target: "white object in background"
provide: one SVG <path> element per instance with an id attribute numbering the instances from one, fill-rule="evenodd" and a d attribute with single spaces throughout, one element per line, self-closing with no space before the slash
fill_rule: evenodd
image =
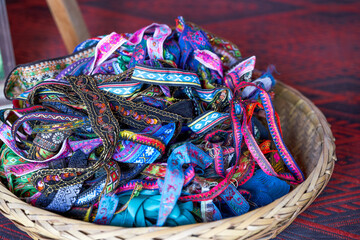
<path id="1" fill-rule="evenodd" d="M 0 0 L 0 55 L 2 64 L 0 64 L 0 72 L 2 76 L 0 76 L 0 105 L 5 105 L 11 103 L 5 99 L 3 91 L 5 79 L 7 78 L 7 76 L 15 66 L 15 61 L 13 48 L 10 31 L 9 26 L 8 17 L 6 7 L 5 0 Z"/>

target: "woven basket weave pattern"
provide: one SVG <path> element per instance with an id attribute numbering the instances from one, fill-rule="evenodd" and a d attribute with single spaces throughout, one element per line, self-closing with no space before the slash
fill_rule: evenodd
<path id="1" fill-rule="evenodd" d="M 274 237 L 287 227 L 299 214 L 309 206 L 325 187 L 331 176 L 336 158 L 334 140 L 329 126 L 323 114 L 306 98 L 297 91 L 279 82 L 275 90 L 276 94 L 274 105 L 280 117 L 285 143 L 302 169 L 306 177 L 305 181 L 288 194 L 268 205 L 257 209 L 240 216 L 209 223 L 204 223 L 168 228 L 164 227 L 160 228 L 151 227 L 147 228 L 126 228 L 98 225 L 68 218 L 32 206 L 22 201 L 9 191 L 4 185 L 0 183 L 0 212 L 15 223 L 15 225 L 35 239 L 44 239 L 48 238 L 61 239 L 129 239 L 134 240 L 157 239 L 254 239 Z"/>

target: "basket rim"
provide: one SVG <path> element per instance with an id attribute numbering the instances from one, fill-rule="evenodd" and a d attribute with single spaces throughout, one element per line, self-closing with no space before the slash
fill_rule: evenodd
<path id="1" fill-rule="evenodd" d="M 77 238 L 96 239 L 105 238 L 111 236 L 123 234 L 131 230 L 140 233 L 135 237 L 131 237 L 131 239 L 140 239 L 166 236 L 176 232 L 177 239 L 188 236 L 197 231 L 204 230 L 204 226 L 214 229 L 200 236 L 204 237 L 210 237 L 220 228 L 228 227 L 245 219 L 237 228 L 243 228 L 248 229 L 251 224 L 260 216 L 265 219 L 269 217 L 276 219 L 277 211 L 283 209 L 287 202 L 292 202 L 295 207 L 293 212 L 290 212 L 290 218 L 284 222 L 283 219 L 277 219 L 277 223 L 271 223 L 271 225 L 281 225 L 276 230 L 271 232 L 260 229 L 260 231 L 254 231 L 255 234 L 245 234 L 244 237 L 258 238 L 259 237 L 274 237 L 287 227 L 298 215 L 308 207 L 323 190 L 330 178 L 334 167 L 334 162 L 336 159 L 334 138 L 329 125 L 323 113 L 307 98 L 294 88 L 282 82 L 277 80 L 276 87 L 285 89 L 300 97 L 316 116 L 319 120 L 318 131 L 323 131 L 323 144 L 320 158 L 317 164 L 305 180 L 294 189 L 286 195 L 263 207 L 251 211 L 242 215 L 208 223 L 201 223 L 172 227 L 149 227 L 129 228 L 97 224 L 69 218 L 63 216 L 31 205 L 21 200 L 9 190 L 0 181 L 0 212 L 17 226 L 34 238 L 45 236 L 38 232 L 47 233 L 46 237 L 55 238 L 66 238 L 73 239 Z M 291 200 L 300 198 L 310 192 L 312 192 L 310 200 L 304 204 Z M 82 234 L 84 231 L 95 232 L 90 236 Z M 54 223 L 60 223 L 53 226 L 47 221 L 54 221 Z M 70 231 L 73 235 L 66 233 L 62 233 L 62 231 Z M 66 222 L 66 226 L 61 226 L 60 222 Z M 79 231 L 77 227 L 81 227 L 81 233 L 73 233 Z M 321 180 L 321 187 L 316 180 Z M 44 226 L 50 226 L 46 229 Z"/>

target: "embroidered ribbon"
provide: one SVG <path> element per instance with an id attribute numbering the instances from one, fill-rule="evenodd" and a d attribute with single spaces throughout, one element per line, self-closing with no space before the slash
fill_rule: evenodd
<path id="1" fill-rule="evenodd" d="M 96 170 L 110 160 L 114 152 L 118 137 L 120 128 L 114 117 L 109 107 L 105 98 L 97 88 L 93 79 L 86 76 L 82 76 L 79 78 L 69 77 L 68 79 L 74 90 L 81 98 L 86 106 L 93 130 L 103 141 L 104 149 L 98 161 L 90 167 L 86 168 L 75 168 L 63 169 L 61 173 L 57 170 L 52 170 L 48 169 L 44 170 L 40 170 L 32 176 L 32 181 L 35 187 L 44 184 L 43 194 L 48 194 L 62 187 L 78 184 L 89 178 Z M 56 175 L 60 178 L 53 184 L 43 182 L 44 177 L 48 176 Z M 76 174 L 76 177 L 65 182 L 66 177 L 63 173 Z"/>
<path id="2" fill-rule="evenodd" d="M 191 130 L 197 134 L 201 134 L 206 132 L 210 130 L 215 126 L 219 124 L 225 120 L 228 119 L 229 115 L 228 113 L 219 113 L 214 111 L 210 111 L 201 115 L 192 122 L 188 124 Z"/>
<path id="3" fill-rule="evenodd" d="M 0 150 L 0 177 L 6 179 L 7 184 L 8 188 L 16 194 L 21 198 L 26 198 L 30 197 L 38 192 L 32 185 L 29 180 L 33 172 L 40 169 L 47 167 L 47 165 L 35 163 L 30 163 L 16 155 L 7 145 L 3 144 Z"/>
<path id="4" fill-rule="evenodd" d="M 94 222 L 98 224 L 109 224 L 118 204 L 119 200 L 116 196 L 112 195 L 105 195 L 101 198 L 98 211 L 95 219 Z"/>
<path id="5" fill-rule="evenodd" d="M 223 76 L 223 72 L 220 58 L 215 54 L 214 53 L 209 51 L 210 50 L 202 50 L 196 49 L 194 55 L 195 55 L 195 59 L 199 61 L 201 63 L 208 68 L 212 69 L 217 71 L 222 78 Z"/>
<path id="6" fill-rule="evenodd" d="M 261 151 L 249 129 L 247 124 L 243 124 L 241 130 L 244 135 L 244 138 L 250 152 L 259 165 L 266 173 L 270 175 L 279 177 L 283 179 L 291 181 L 295 184 L 300 183 L 304 180 L 304 176 L 300 169 L 291 155 L 288 149 L 286 148 L 281 136 L 280 131 L 275 119 L 274 109 L 272 105 L 270 96 L 266 91 L 260 88 L 256 85 L 251 83 L 243 83 L 238 86 L 238 88 L 249 86 L 253 86 L 258 88 L 261 100 L 264 107 L 266 113 L 266 117 L 272 138 L 278 150 L 280 155 L 284 161 L 291 173 L 276 173 L 264 155 Z M 247 114 L 243 114 L 243 122 L 247 123 L 246 115 Z M 243 113 L 245 110 L 243 108 Z"/>
<path id="7" fill-rule="evenodd" d="M 124 35 L 113 32 L 107 36 L 100 40 L 96 47 L 94 59 L 90 67 L 89 72 L 90 73 L 103 62 L 118 48 L 127 41 Z"/>
<path id="8" fill-rule="evenodd" d="M 224 82 L 227 87 L 233 90 L 235 90 L 241 82 L 241 78 L 247 73 L 251 73 L 253 69 L 254 71 L 256 57 L 254 56 L 244 60 L 235 66 L 230 70 L 228 72 L 224 79 Z M 248 76 L 247 79 L 248 79 L 252 76 Z"/>
<path id="9" fill-rule="evenodd" d="M 233 185 L 234 184 L 229 184 L 228 186 L 220 196 L 228 205 L 230 207 L 236 217 L 243 214 L 249 211 L 250 207 L 249 203 L 248 203 L 244 198 Z"/>
<path id="10" fill-rule="evenodd" d="M 201 85 L 198 76 L 194 73 L 186 71 L 179 69 L 169 69 L 163 68 L 159 69 L 153 68 L 146 66 L 136 66 L 133 73 L 132 78 L 134 80 L 151 83 L 153 84 L 155 83 L 163 85 L 183 85 L 197 87 L 201 87 Z"/>
<path id="11" fill-rule="evenodd" d="M 171 30 L 167 25 L 163 24 L 162 24 L 157 26 L 156 28 L 153 37 L 149 37 L 147 41 L 147 46 L 150 59 L 164 59 L 163 52 L 164 52 L 163 47 L 164 42 L 167 37 L 171 34 Z"/>
<path id="12" fill-rule="evenodd" d="M 165 181 L 163 188 L 161 199 L 161 202 L 157 224 L 157 226 L 162 226 L 165 222 L 167 217 L 172 210 L 174 205 L 179 197 L 184 179 L 184 175 L 182 169 L 182 165 L 185 164 L 193 163 L 199 166 L 204 169 L 212 163 L 212 159 L 205 153 L 200 149 L 190 143 L 186 143 L 174 149 L 168 159 L 168 167 L 166 172 Z"/>

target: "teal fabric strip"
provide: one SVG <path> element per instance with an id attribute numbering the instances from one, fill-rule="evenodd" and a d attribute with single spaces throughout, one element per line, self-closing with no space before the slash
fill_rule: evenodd
<path id="1" fill-rule="evenodd" d="M 131 199 L 129 204 L 126 210 L 114 215 L 110 223 L 111 225 L 127 227 L 143 227 L 154 226 L 156 222 L 158 215 L 161 198 L 161 195 L 159 195 L 158 191 L 152 191 L 144 190 L 137 196 Z M 192 224 L 196 222 L 194 218 L 190 212 L 193 210 L 193 202 L 184 202 L 186 203 L 177 202 L 168 217 L 168 218 L 164 224 L 166 226 L 176 226 L 188 224 Z M 131 192 L 129 192 L 119 196 L 119 208 L 128 202 L 130 198 Z"/>

